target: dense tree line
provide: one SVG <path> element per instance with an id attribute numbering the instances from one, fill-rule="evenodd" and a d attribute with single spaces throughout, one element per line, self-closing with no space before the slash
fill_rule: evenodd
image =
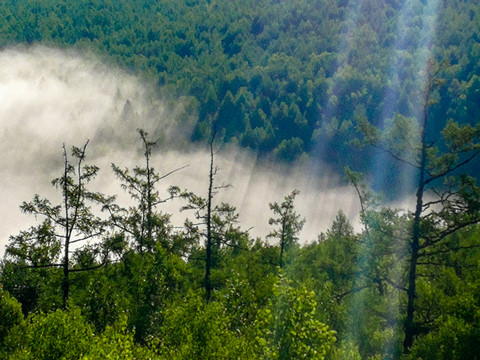
<path id="1" fill-rule="evenodd" d="M 235 208 L 230 205 L 215 203 L 215 177 L 213 136 L 211 142 L 209 185 L 206 198 L 165 184 L 172 169 L 159 174 L 150 160 L 155 144 L 144 130 L 139 130 L 146 163 L 131 170 L 113 164 L 111 168 L 133 201 L 127 209 L 117 203 L 116 197 L 91 190 L 98 167 L 87 164 L 87 145 L 72 148 L 70 155 L 64 146 L 64 171 L 52 183 L 62 195 L 57 205 L 36 195 L 33 200 L 22 204 L 22 210 L 37 217 L 39 224 L 10 238 L 0 269 L 0 357 L 11 359 L 92 358 L 225 359 L 382 359 L 386 358 L 425 359 L 474 359 L 479 350 L 479 329 L 480 189 L 472 178 L 457 171 L 480 154 L 480 128 L 448 122 L 442 134 L 448 146 L 440 152 L 426 138 L 431 92 L 427 92 L 424 121 L 417 125 L 402 118 L 383 132 L 367 122 L 363 123 L 364 144 L 381 145 L 396 158 L 411 162 L 420 172 L 416 210 L 410 211 L 382 207 L 359 173 L 347 169 L 347 177 L 357 191 L 361 207 L 362 231 L 356 232 L 341 210 L 330 228 L 311 244 L 300 244 L 298 235 L 305 221 L 295 210 L 296 190 L 285 196 L 284 201 L 270 203 L 272 231 L 266 239 L 253 238 L 240 226 Z M 160 209 L 165 201 L 178 201 L 180 209 L 193 211 L 193 217 L 180 228 L 171 226 L 170 216 Z M 418 131 L 421 146 L 393 142 L 391 132 Z M 448 186 L 434 184 L 444 178 Z"/>
<path id="2" fill-rule="evenodd" d="M 192 95 L 198 112 L 198 121 L 192 139 L 207 140 L 212 122 L 217 122 L 219 138 L 289 160 L 314 154 L 334 163 L 348 164 L 352 157 L 367 170 L 369 156 L 355 156 L 344 142 L 355 134 L 357 116 L 365 116 L 378 126 L 396 113 L 413 117 L 419 105 L 414 91 L 420 86 L 418 75 L 427 53 L 432 52 L 435 59 L 448 61 L 450 65 L 441 89 L 441 103 L 438 107 L 438 116 L 430 125 L 442 130 L 447 118 L 453 117 L 460 123 L 469 123 L 478 111 L 480 36 L 480 3 L 464 0 L 440 1 L 434 9 L 431 2 L 418 0 L 398 1 L 369 0 L 360 2 L 318 0 L 314 1 L 252 1 L 232 2 L 205 0 L 191 1 L 104 1 L 92 0 L 70 1 L 5 1 L 0 3 L 0 47 L 21 43 L 73 47 L 98 53 L 119 65 L 158 83 L 166 93 Z"/>

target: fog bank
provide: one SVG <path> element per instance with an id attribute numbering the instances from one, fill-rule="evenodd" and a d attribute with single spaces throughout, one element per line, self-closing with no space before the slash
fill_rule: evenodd
<path id="1" fill-rule="evenodd" d="M 160 99 L 150 86 L 119 70 L 109 67 L 94 57 L 41 47 L 24 49 L 8 49 L 0 51 L 0 166 L 2 173 L 0 177 L 0 256 L 10 235 L 16 234 L 34 222 L 34 217 L 22 214 L 18 206 L 24 201 L 29 201 L 35 193 L 54 200 L 57 195 L 49 182 L 62 172 L 62 144 L 81 146 L 88 140 L 87 161 L 101 167 L 99 178 L 91 184 L 90 188 L 107 194 L 117 194 L 121 191 L 109 168 L 112 162 L 122 167 L 131 167 L 143 164 L 141 145 L 136 129 L 141 127 L 162 140 L 154 154 L 151 164 L 162 174 L 184 165 L 188 167 L 167 177 L 160 185 L 164 190 L 171 184 L 205 195 L 207 191 L 209 153 L 199 146 L 186 145 L 195 121 L 195 115 L 190 112 L 182 99 L 170 100 Z M 338 211 L 343 209 L 356 225 L 359 202 L 350 186 L 339 186 L 338 176 L 324 166 L 307 164 L 286 167 L 269 165 L 258 160 L 256 154 L 229 146 L 218 151 L 215 156 L 218 171 L 216 179 L 218 183 L 231 184 L 231 188 L 219 191 L 215 201 L 224 201 L 238 207 L 242 229 L 250 229 L 251 235 L 264 237 L 269 231 L 268 220 L 272 215 L 268 204 L 275 201 L 279 202 L 294 189 L 300 190 L 295 209 L 308 220 L 301 235 L 302 241 L 307 242 L 315 239 L 318 234 L 328 228 Z M 178 214 L 181 203 L 172 202 L 165 207 L 165 211 L 173 213 L 175 222 L 181 222 L 183 216 L 192 214 Z"/>

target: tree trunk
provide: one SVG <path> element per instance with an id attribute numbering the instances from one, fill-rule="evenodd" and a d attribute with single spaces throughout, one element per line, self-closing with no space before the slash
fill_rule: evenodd
<path id="1" fill-rule="evenodd" d="M 66 254 L 65 257 L 65 262 L 63 265 L 63 279 L 62 283 L 63 301 L 63 309 L 66 309 L 69 295 L 69 278 L 68 259 L 68 255 Z M 64 253 L 68 253 L 68 247 L 66 247 L 66 252 Z"/>
<path id="2" fill-rule="evenodd" d="M 426 133 L 428 118 L 428 98 L 429 92 L 427 92 L 423 112 L 423 125 L 421 137 L 421 148 L 419 170 L 419 177 L 416 195 L 416 205 L 413 222 L 412 231 L 412 240 L 410 245 L 411 253 L 410 265 L 408 275 L 407 302 L 407 312 L 404 325 L 405 338 L 404 339 L 404 353 L 407 354 L 413 342 L 416 331 L 414 321 L 416 290 L 416 274 L 419 250 L 420 246 L 420 224 L 423 207 L 423 197 L 426 183 L 425 178 L 427 159 L 427 151 Z"/>
<path id="3" fill-rule="evenodd" d="M 68 161 L 67 152 L 64 144 L 64 169 L 63 188 L 63 192 L 65 212 L 65 244 L 64 251 L 63 274 L 62 286 L 63 300 L 63 308 L 66 309 L 68 300 L 69 292 L 69 253 L 70 233 L 71 235 L 70 226 L 70 219 L 68 209 L 69 209 L 68 198 Z"/>
<path id="4" fill-rule="evenodd" d="M 212 254 L 212 232 L 211 228 L 212 208 L 213 187 L 214 173 L 214 164 L 213 143 L 215 135 L 214 133 L 210 142 L 210 164 L 209 183 L 207 203 L 207 231 L 206 254 L 205 284 L 206 295 L 206 299 L 208 303 L 211 298 L 211 292 L 212 288 L 210 274 L 211 276 Z"/>
<path id="5" fill-rule="evenodd" d="M 285 217 L 282 221 L 282 229 L 280 245 L 280 260 L 279 264 L 280 268 L 283 268 L 284 266 L 284 262 L 283 258 L 286 240 L 286 228 L 285 230 L 286 225 L 286 221 Z"/>
<path id="6" fill-rule="evenodd" d="M 420 242 L 420 221 L 423 201 L 423 184 L 421 184 L 417 191 L 417 203 L 414 217 L 412 233 L 412 241 L 410 245 L 411 251 L 411 256 L 408 277 L 407 300 L 407 315 L 405 320 L 404 329 L 405 334 L 404 343 L 404 353 L 408 353 L 411 346 L 412 346 L 415 333 L 414 316 L 415 307 L 414 303 L 416 295 L 416 272 Z"/>

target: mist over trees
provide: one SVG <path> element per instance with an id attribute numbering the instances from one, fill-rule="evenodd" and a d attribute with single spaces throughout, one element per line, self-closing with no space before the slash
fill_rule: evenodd
<path id="1" fill-rule="evenodd" d="M 313 359 L 378 358 L 473 359 L 478 352 L 478 267 L 480 255 L 480 191 L 473 178 L 463 174 L 448 178 L 448 187 L 429 187 L 433 180 L 446 177 L 479 154 L 480 129 L 466 125 L 462 127 L 450 122 L 442 133 L 450 147 L 442 154 L 426 150 L 430 143 L 393 153 L 398 158 L 420 151 L 420 155 L 413 155 L 421 175 L 417 192 L 417 210 L 411 211 L 381 207 L 358 173 L 348 170 L 346 174 L 360 196 L 363 230 L 356 233 L 343 212 L 339 212 L 330 229 L 309 245 L 297 242 L 298 233 L 305 221 L 295 210 L 296 190 L 285 196 L 283 203 L 270 203 L 272 232 L 265 239 L 253 238 L 240 226 L 235 208 L 227 204 L 215 204 L 215 175 L 213 144 L 211 140 L 209 188 L 206 198 L 164 183 L 172 171 L 157 172 L 149 160 L 155 143 L 144 130 L 139 131 L 146 164 L 134 168 L 133 174 L 112 164 L 112 170 L 133 201 L 129 209 L 116 205 L 116 195 L 89 191 L 84 187 L 99 171 L 98 167 L 84 164 L 87 146 L 71 148 L 78 165 L 72 166 L 64 146 L 64 172 L 51 183 L 62 192 L 63 204 L 55 205 L 37 195 L 22 205 L 23 211 L 44 217 L 45 221 L 11 238 L 0 266 L 0 354 L 7 359 L 87 358 L 230 359 Z M 168 200 L 179 202 L 179 210 L 194 210 L 193 218 L 180 227 L 171 226 L 170 215 L 161 211 L 161 205 Z M 386 140 L 370 123 L 364 123 L 365 144 L 376 144 Z M 88 200 L 104 210 L 98 216 L 93 214 Z M 422 193 L 428 190 L 439 196 L 428 201 Z M 171 195 L 162 200 L 159 195 L 160 185 Z M 399 150 L 390 141 L 388 151 Z M 437 346 L 449 342 L 450 347 Z"/>
<path id="2" fill-rule="evenodd" d="M 95 178 L 101 169 L 89 163 L 88 141 L 81 147 L 63 145 L 63 170 L 50 183 L 60 195 L 59 204 L 38 194 L 20 208 L 37 219 L 37 225 L 10 237 L 0 268 L 0 359 L 383 359 L 477 359 L 480 349 L 480 189 L 477 183 L 480 148 L 479 98 L 480 1 L 369 1 L 217 1 L 213 0 L 157 1 L 24 1 L 0 2 L 0 47 L 39 44 L 92 52 L 157 85 L 159 94 L 170 99 L 187 95 L 190 109 L 199 113 L 191 141 L 209 146 L 204 168 L 209 187 L 199 194 L 169 183 L 169 175 L 182 171 L 187 163 L 168 169 L 151 157 L 164 133 L 139 130 L 138 148 L 124 150 L 143 153 L 142 162 L 128 169 L 116 164 L 123 159 L 111 159 L 111 170 L 129 202 L 121 204 L 119 194 L 104 193 L 95 187 Z M 301 214 L 296 208 L 297 189 L 270 201 L 270 235 L 254 238 L 233 205 L 217 202 L 216 194 L 225 187 L 215 166 L 216 144 L 233 143 L 258 151 L 262 156 L 287 162 L 322 159 L 345 170 L 345 177 L 358 194 L 361 227 L 356 229 L 341 210 L 329 228 L 308 244 L 299 234 L 306 221 L 315 221 L 315 214 Z M 414 209 L 389 208 L 374 190 L 388 184 L 386 197 L 402 192 L 416 199 Z M 172 224 L 172 215 L 161 207 L 168 201 L 189 217 L 179 226 Z M 123 116 L 131 116 L 127 102 Z"/>
<path id="3" fill-rule="evenodd" d="M 124 2 L 102 1 L 45 1 L 40 4 L 34 0 L 20 2 L 1 2 L 1 15 L 0 45 L 43 44 L 92 51 L 132 72 L 158 84 L 162 92 L 171 96 L 190 95 L 199 117 L 191 140 L 208 140 L 213 120 L 217 123 L 219 140 L 238 144 L 284 160 L 318 157 L 342 167 L 354 161 L 365 171 L 371 168 L 371 150 L 364 153 L 353 152 L 346 142 L 354 137 L 356 130 L 356 119 L 362 115 L 379 127 L 396 113 L 407 117 L 416 116 L 419 103 L 414 91 L 420 86 L 418 74 L 428 53 L 438 61 L 447 60 L 450 65 L 444 75 L 445 81 L 438 90 L 441 94 L 437 115 L 431 126 L 441 130 L 450 116 L 461 124 L 470 123 L 478 111 L 478 73 L 480 4 L 470 1 L 385 1 L 371 0 L 359 2 L 337 1 L 243 1 L 239 3 L 215 1 L 130 1 Z M 388 182 L 398 169 L 393 161 L 385 166 L 389 170 Z"/>

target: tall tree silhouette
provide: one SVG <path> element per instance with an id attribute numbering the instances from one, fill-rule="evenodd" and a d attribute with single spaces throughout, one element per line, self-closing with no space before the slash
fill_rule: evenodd
<path id="1" fill-rule="evenodd" d="M 396 114 L 390 126 L 381 131 L 363 118 L 359 120 L 359 127 L 364 137 L 364 142 L 388 152 L 392 157 L 414 169 L 416 174 L 415 209 L 411 214 L 411 230 L 408 244 L 409 258 L 407 269 L 407 282 L 406 286 L 407 302 L 404 326 L 404 352 L 408 353 L 415 337 L 419 332 L 419 326 L 415 321 L 417 289 L 418 267 L 432 265 L 429 259 L 440 251 L 445 252 L 451 250 L 445 243 L 445 239 L 456 231 L 480 221 L 480 190 L 473 177 L 461 172 L 462 167 L 474 161 L 480 153 L 480 125 L 461 125 L 450 119 L 441 133 L 432 132 L 434 119 L 432 109 L 438 102 L 436 89 L 444 83 L 440 76 L 441 66 L 430 62 L 425 73 L 425 86 L 421 95 L 422 110 L 418 119 L 408 118 Z"/>
<path id="2" fill-rule="evenodd" d="M 101 251 L 99 247 L 85 245 L 86 241 L 101 240 L 106 228 L 106 223 L 92 212 L 90 205 L 103 195 L 88 190 L 86 185 L 94 179 L 99 169 L 97 166 L 84 164 L 88 140 L 82 148 L 72 147 L 71 154 L 75 164 L 71 159 L 64 144 L 63 149 L 64 167 L 62 175 L 52 181 L 52 185 L 62 192 L 62 202 L 56 205 L 36 194 L 32 201 L 22 203 L 21 208 L 23 212 L 43 218 L 43 222 L 16 236 L 12 236 L 6 250 L 6 257 L 17 261 L 19 265 L 34 269 L 50 267 L 58 267 L 63 269 L 62 287 L 63 308 L 67 306 L 70 291 L 71 273 L 96 269 L 104 264 L 106 257 Z M 75 257 L 76 262 L 72 262 L 72 251 Z M 96 257 L 102 255 L 101 260 Z M 60 256 L 63 249 L 63 257 Z"/>

